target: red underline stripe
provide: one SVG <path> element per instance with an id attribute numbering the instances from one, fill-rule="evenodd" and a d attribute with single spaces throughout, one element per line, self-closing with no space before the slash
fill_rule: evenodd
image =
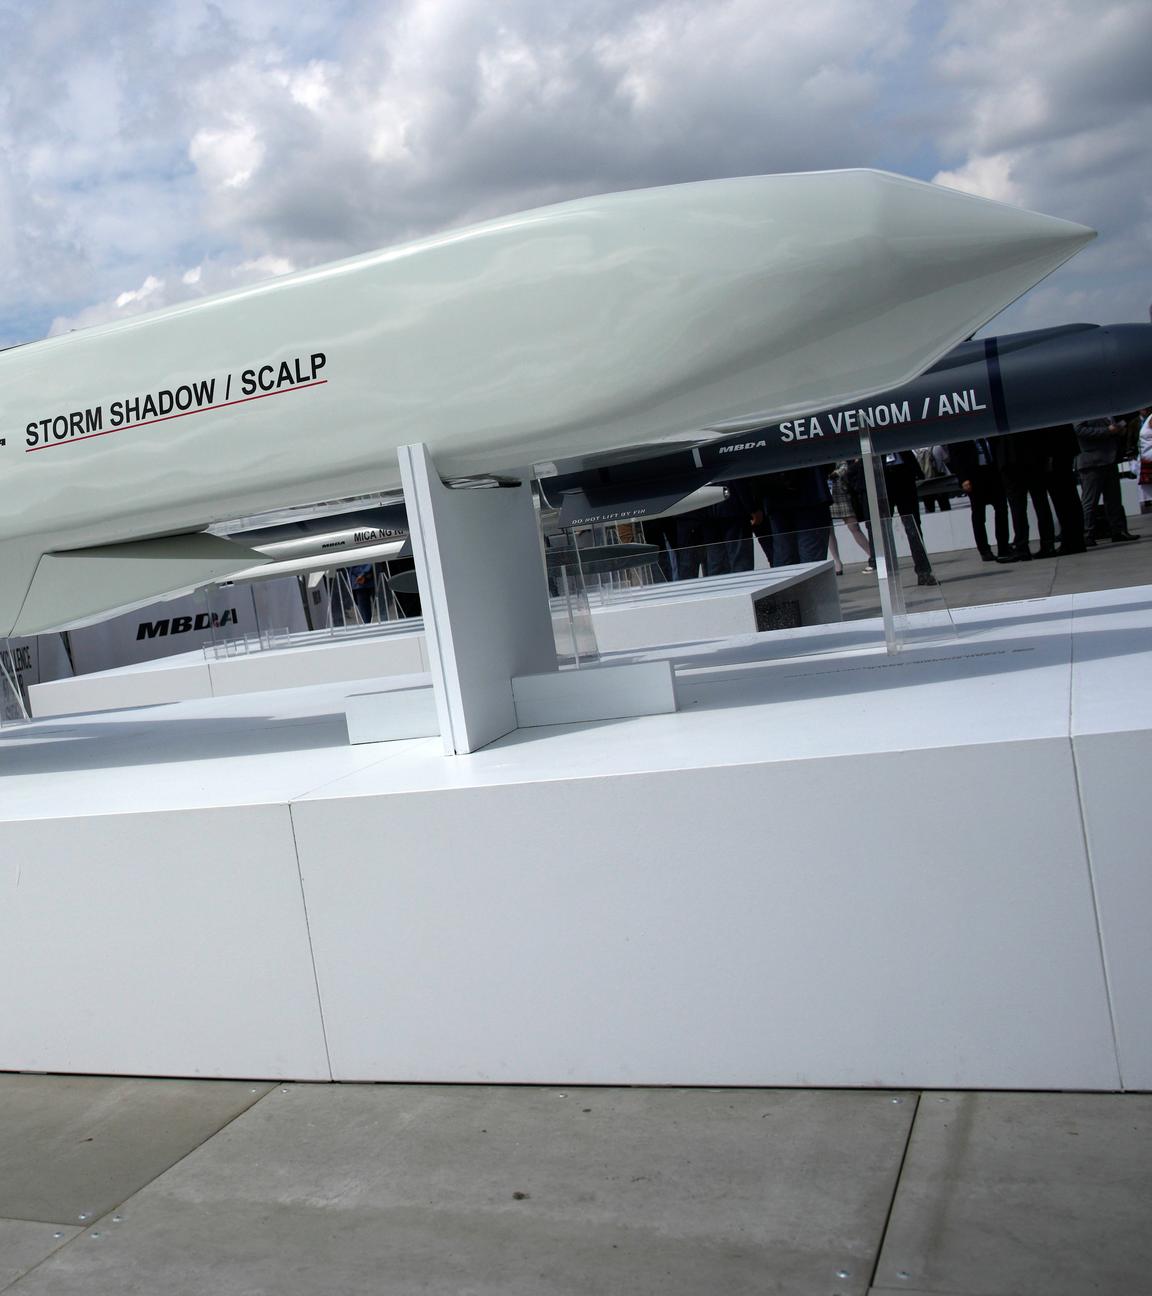
<path id="1" fill-rule="evenodd" d="M 317 380 L 311 383 L 294 385 L 272 392 L 267 392 L 222 403 L 160 417 L 154 419 L 92 433 L 85 433 L 25 448 L 26 453 L 97 438 L 115 433 L 153 425 L 160 423 L 271 397 L 325 385 L 330 380 Z"/>

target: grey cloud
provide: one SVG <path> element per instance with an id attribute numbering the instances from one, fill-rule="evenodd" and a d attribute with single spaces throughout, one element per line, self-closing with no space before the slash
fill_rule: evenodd
<path id="1" fill-rule="evenodd" d="M 1140 42 L 1152 13 L 1143 3 L 963 0 L 942 11 L 932 0 L 717 0 L 710 5 L 678 0 L 392 0 L 343 0 L 292 9 L 270 0 L 158 0 L 118 6 L 52 0 L 18 9 L 12 8 L 0 83 L 0 275 L 7 317 L 56 315 L 59 329 L 221 288 L 289 263 L 300 267 L 503 213 L 599 191 L 744 173 L 874 164 L 896 154 L 922 159 L 922 172 L 1099 226 L 1100 246 L 1015 310 L 1021 319 L 1101 304 L 1119 264 L 1130 268 L 1117 310 L 1135 312 L 1141 256 L 1146 266 L 1148 92 Z"/>
<path id="2" fill-rule="evenodd" d="M 936 62 L 943 82 L 952 90 L 956 113 L 941 142 L 954 160 L 940 179 L 1087 223 L 1100 231 L 1099 241 L 998 321 L 1000 327 L 1083 318 L 1090 320 L 1146 319 L 1152 291 L 1152 184 L 1148 141 L 1152 136 L 1152 81 L 1145 66 L 1152 43 L 1152 6 L 1127 0 L 1103 0 L 1099 3 L 1046 0 L 1023 6 L 972 0 L 955 8 L 941 35 Z"/>
<path id="3" fill-rule="evenodd" d="M 570 195 L 743 172 L 857 164 L 875 147 L 870 111 L 879 93 L 877 78 L 863 63 L 888 32 L 894 44 L 900 39 L 900 5 L 822 3 L 829 22 L 821 44 L 808 21 L 762 21 L 763 4 L 734 0 L 709 8 L 676 4 L 606 7 L 502 5 L 498 23 L 484 4 L 414 5 L 362 33 L 362 46 L 339 67 L 324 63 L 312 75 L 327 88 L 323 102 L 306 109 L 297 101 L 290 68 L 267 65 L 213 84 L 204 99 L 207 131 L 251 128 L 261 141 L 262 159 L 251 185 L 217 185 L 212 191 L 214 218 L 221 226 L 239 225 L 303 245 L 313 239 L 319 252 L 385 235 L 400 237 L 514 207 L 530 195 Z M 433 8 L 448 16 L 420 21 Z"/>

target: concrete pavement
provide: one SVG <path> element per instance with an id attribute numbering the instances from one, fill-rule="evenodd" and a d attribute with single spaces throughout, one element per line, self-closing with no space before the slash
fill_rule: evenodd
<path id="1" fill-rule="evenodd" d="M 993 1296 L 1147 1291 L 1152 1265 L 1152 1096 L 800 1090 L 612 1089 L 412 1085 L 246 1085 L 236 1082 L 1 1076 L 0 1119 L 4 1219 L 0 1219 L 0 1290 L 11 1296 L 368 1296 L 453 1293 L 580 1294 L 859 1296 L 892 1292 Z"/>

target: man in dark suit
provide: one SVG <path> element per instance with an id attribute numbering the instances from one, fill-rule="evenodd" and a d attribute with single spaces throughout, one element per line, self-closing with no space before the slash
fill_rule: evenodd
<path id="1" fill-rule="evenodd" d="M 758 505 L 743 481 L 733 481 L 726 484 L 724 500 L 703 510 L 702 527 L 705 547 L 705 568 L 708 576 L 753 571 L 754 559 L 752 519 Z"/>
<path id="2" fill-rule="evenodd" d="M 986 508 L 992 507 L 998 556 L 1008 556 L 1010 549 L 1008 503 L 988 440 L 981 439 L 954 443 L 944 447 L 945 458 L 949 468 L 970 500 L 973 537 L 983 561 L 996 560 L 988 539 L 986 524 Z"/>
<path id="3" fill-rule="evenodd" d="M 1042 452 L 1042 479 L 1056 516 L 1060 539 L 1056 552 L 1058 557 L 1086 551 L 1081 498 L 1078 492 L 1074 465 L 1079 451 L 1079 445 L 1072 425 L 1066 424 L 1038 430 L 1035 434 Z"/>
<path id="4" fill-rule="evenodd" d="M 1036 557 L 1055 557 L 1055 528 L 1043 478 L 1043 452 L 1038 434 L 1032 430 L 999 436 L 990 440 L 993 456 L 1004 486 L 1012 519 L 1013 537 L 1011 553 L 996 560 L 1002 562 L 1030 561 L 1033 557 L 1029 545 L 1029 529 L 1028 504 L 1030 498 L 1036 517 L 1040 543 Z"/>
<path id="5" fill-rule="evenodd" d="M 832 526 L 827 465 L 798 468 L 774 474 L 766 480 L 764 506 L 770 524 L 773 540 L 773 565 L 778 566 L 825 560 L 828 555 L 828 544 Z"/>

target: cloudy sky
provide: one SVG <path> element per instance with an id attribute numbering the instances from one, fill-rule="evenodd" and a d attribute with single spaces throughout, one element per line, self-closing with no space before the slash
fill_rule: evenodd
<path id="1" fill-rule="evenodd" d="M 1087 223 L 1101 231 L 1096 243 L 998 319 L 995 332 L 1072 321 L 1146 320 L 1152 293 L 1152 4 L 1147 0 L 430 0 L 218 0 L 0 0 L 0 345 L 25 341 L 500 214 L 590 193 L 728 175 L 875 165 Z"/>

